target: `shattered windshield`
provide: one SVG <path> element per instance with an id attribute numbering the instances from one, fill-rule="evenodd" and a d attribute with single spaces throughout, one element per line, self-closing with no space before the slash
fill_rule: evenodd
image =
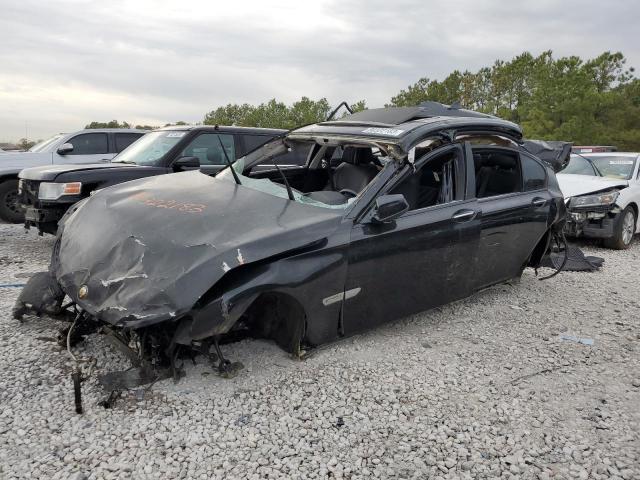
<path id="1" fill-rule="evenodd" d="M 289 200 L 289 196 L 285 185 L 277 183 L 265 178 L 252 178 L 242 174 L 245 167 L 245 156 L 233 163 L 233 168 L 237 174 L 243 187 L 249 188 Z M 313 206 L 332 209 L 345 209 L 355 201 L 355 197 L 347 199 L 344 203 L 336 205 L 329 204 L 310 198 L 305 194 L 293 188 L 291 188 L 294 197 L 294 201 Z M 221 179 L 235 183 L 235 178 L 228 167 L 215 177 Z"/>
<path id="2" fill-rule="evenodd" d="M 593 156 L 583 155 L 583 157 L 587 158 L 600 176 L 608 178 L 629 180 L 631 178 L 635 168 L 636 158 L 627 156 L 614 155 L 608 156 Z M 566 173 L 571 173 L 570 171 L 566 171 Z"/>
<path id="3" fill-rule="evenodd" d="M 31 152 L 41 152 L 43 151 L 52 144 L 62 137 L 63 137 L 63 134 L 58 134 L 46 140 L 42 141 L 31 147 L 28 151 Z"/>
<path id="4" fill-rule="evenodd" d="M 187 131 L 168 131 L 165 130 L 148 133 L 133 143 L 114 158 L 113 162 L 128 163 L 140 165 L 156 165 L 161 158 L 187 134 Z"/>

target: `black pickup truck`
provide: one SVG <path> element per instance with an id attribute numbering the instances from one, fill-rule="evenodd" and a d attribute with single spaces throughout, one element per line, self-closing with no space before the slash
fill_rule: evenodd
<path id="1" fill-rule="evenodd" d="M 274 138 L 285 134 L 286 130 L 238 127 L 212 126 L 190 126 L 182 127 L 172 126 L 151 132 L 129 146 L 110 162 L 79 165 L 58 165 L 28 168 L 19 173 L 19 202 L 25 210 L 25 228 L 36 227 L 40 233 L 56 233 L 58 221 L 71 205 L 90 195 L 92 191 L 136 179 L 194 169 L 214 175 L 227 165 L 226 156 L 232 162 Z M 285 164 L 303 164 L 307 158 L 298 158 L 293 153 L 285 159 Z"/>

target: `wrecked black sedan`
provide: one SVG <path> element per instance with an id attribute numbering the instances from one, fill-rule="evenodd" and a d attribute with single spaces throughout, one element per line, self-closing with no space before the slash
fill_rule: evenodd
<path id="1" fill-rule="evenodd" d="M 245 156 L 213 178 L 197 171 L 146 178 L 107 188 L 75 205 L 62 219 L 49 273 L 34 277 L 19 298 L 14 314 L 18 317 L 30 311 L 58 314 L 70 309 L 88 325 L 106 325 L 120 333 L 144 357 L 154 355 L 170 362 L 179 349 L 215 346 L 224 368 L 218 340 L 245 335 L 272 339 L 292 354 L 371 328 L 381 323 L 465 297 L 487 286 L 519 277 L 527 266 L 537 266 L 555 234 L 562 230 L 566 208 L 552 167 L 527 151 L 518 125 L 487 115 L 429 102 L 418 107 L 376 109 L 297 129 Z M 294 149 L 310 149 L 305 165 L 279 165 L 279 158 Z"/>

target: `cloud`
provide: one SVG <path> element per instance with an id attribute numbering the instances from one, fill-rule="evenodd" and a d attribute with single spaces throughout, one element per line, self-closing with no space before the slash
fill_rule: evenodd
<path id="1" fill-rule="evenodd" d="M 326 97 L 333 103 L 366 99 L 371 106 L 381 105 L 419 77 L 442 78 L 455 68 L 475 70 L 499 58 L 508 59 L 526 50 L 536 54 L 551 48 L 555 54 L 592 57 L 608 50 L 623 51 L 633 66 L 640 62 L 640 47 L 636 47 L 634 22 L 640 12 L 640 5 L 620 0 L 607 2 L 569 0 L 560 4 L 549 0 L 504 2 L 496 0 L 381 1 L 377 0 L 296 2 L 292 1 L 181 2 L 148 0 L 99 2 L 79 0 L 47 1 L 24 0 L 3 7 L 0 19 L 0 140 L 14 140 L 24 135 L 26 121 L 30 136 L 40 138 L 59 131 L 76 130 L 93 120 L 125 120 L 136 123 L 161 124 L 175 120 L 200 121 L 208 110 L 231 102 L 259 103 L 274 97 L 289 103 L 305 95 L 315 98 Z"/>

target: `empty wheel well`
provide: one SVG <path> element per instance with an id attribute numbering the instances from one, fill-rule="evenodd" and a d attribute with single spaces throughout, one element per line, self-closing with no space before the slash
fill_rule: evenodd
<path id="1" fill-rule="evenodd" d="M 306 328 L 306 315 L 303 307 L 297 300 L 289 295 L 277 292 L 268 292 L 260 295 L 250 306 L 245 313 L 247 324 L 253 336 L 271 339 L 286 351 L 295 355 L 299 355 Z"/>
<path id="2" fill-rule="evenodd" d="M 535 268 L 537 268 L 541 262 L 543 257 L 547 250 L 549 246 L 550 236 L 550 230 L 548 230 L 539 241 L 532 253 L 526 265 Z"/>

